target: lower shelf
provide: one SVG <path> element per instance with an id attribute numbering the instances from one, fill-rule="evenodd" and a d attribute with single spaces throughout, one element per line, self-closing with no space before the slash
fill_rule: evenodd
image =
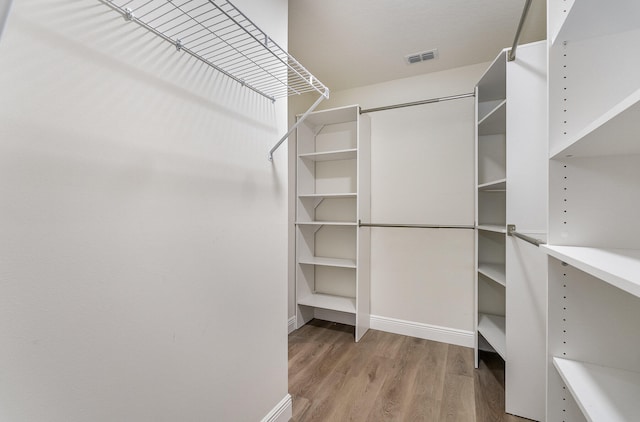
<path id="1" fill-rule="evenodd" d="M 554 357 L 553 364 L 568 388 L 588 421 L 619 422 L 637 420 L 640 413 L 640 373 L 612 368 Z"/>
<path id="2" fill-rule="evenodd" d="M 330 310 L 354 314 L 356 313 L 356 299 L 354 298 L 330 295 L 327 294 L 315 293 L 298 300 L 298 305 L 308 306 Z"/>
<path id="3" fill-rule="evenodd" d="M 486 314 L 479 314 L 478 325 L 478 331 L 489 343 L 502 358 L 506 360 L 506 342 L 505 317 Z"/>

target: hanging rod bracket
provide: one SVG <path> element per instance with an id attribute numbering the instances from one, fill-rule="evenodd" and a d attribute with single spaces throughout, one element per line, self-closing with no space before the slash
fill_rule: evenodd
<path id="1" fill-rule="evenodd" d="M 176 50 L 179 52 L 182 50 L 183 45 L 181 40 L 179 38 L 175 43 Z"/>
<path id="2" fill-rule="evenodd" d="M 329 98 L 329 89 L 326 87 L 324 92 L 315 102 L 297 121 L 288 131 L 276 144 L 269 152 L 268 157 L 269 161 L 273 161 L 273 154 L 279 147 L 297 128 L 308 116 L 312 112 L 313 112 L 322 101 Z"/>

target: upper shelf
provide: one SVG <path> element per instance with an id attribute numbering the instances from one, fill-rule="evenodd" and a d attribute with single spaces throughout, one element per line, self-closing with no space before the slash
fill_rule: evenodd
<path id="1" fill-rule="evenodd" d="M 333 161 L 353 159 L 357 159 L 357 149 L 348 149 L 346 150 L 332 151 L 300 154 L 297 156 L 301 159 L 307 159 L 313 161 Z"/>
<path id="2" fill-rule="evenodd" d="M 624 32 L 633 29 L 640 28 L 640 2 L 636 1 L 612 0 L 605 1 L 599 0 L 575 0 L 564 15 L 564 20 L 552 36 L 552 45 L 568 41 L 577 41 L 595 37 Z"/>
<path id="3" fill-rule="evenodd" d="M 480 184 L 477 187 L 479 191 L 505 191 L 506 189 L 506 180 L 507 179 L 504 178 L 500 179 Z"/>
<path id="4" fill-rule="evenodd" d="M 638 133 L 640 129 L 640 88 L 592 122 L 580 132 L 552 150 L 550 154 L 551 158 L 560 158 L 570 156 L 592 156 L 634 154 L 640 153 L 640 142 L 638 142 Z"/>
<path id="5" fill-rule="evenodd" d="M 278 98 L 309 92 L 315 92 L 327 96 L 329 90 L 308 71 L 294 58 L 285 51 L 228 0 L 183 0 L 179 2 L 162 0 L 98 0 L 120 14 L 128 21 L 134 22 L 175 46 L 178 51 L 184 52 L 212 67 L 246 87 L 274 101 Z"/>
<path id="6" fill-rule="evenodd" d="M 503 100 L 497 107 L 478 122 L 478 135 L 482 136 L 487 135 L 504 134 L 506 131 L 506 100 Z"/>
<path id="7" fill-rule="evenodd" d="M 541 249 L 551 256 L 625 291 L 640 298 L 640 250 L 624 249 L 607 249 L 584 247 L 547 245 L 540 245 Z"/>

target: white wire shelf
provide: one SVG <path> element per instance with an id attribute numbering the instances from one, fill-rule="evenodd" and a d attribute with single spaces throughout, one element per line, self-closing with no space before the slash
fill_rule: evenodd
<path id="1" fill-rule="evenodd" d="M 177 50 L 186 53 L 203 62 L 248 88 L 274 101 L 278 98 L 310 92 L 316 92 L 327 98 L 329 90 L 294 58 L 285 51 L 230 2 L 225 0 L 97 0 L 121 14 L 127 21 L 134 22 L 175 46 Z"/>

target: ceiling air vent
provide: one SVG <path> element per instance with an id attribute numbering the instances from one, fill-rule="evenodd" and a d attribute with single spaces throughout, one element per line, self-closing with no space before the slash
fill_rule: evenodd
<path id="1" fill-rule="evenodd" d="M 407 64 L 413 64 L 434 59 L 438 56 L 436 48 L 432 50 L 415 53 L 405 56 L 405 61 L 406 59 Z"/>

